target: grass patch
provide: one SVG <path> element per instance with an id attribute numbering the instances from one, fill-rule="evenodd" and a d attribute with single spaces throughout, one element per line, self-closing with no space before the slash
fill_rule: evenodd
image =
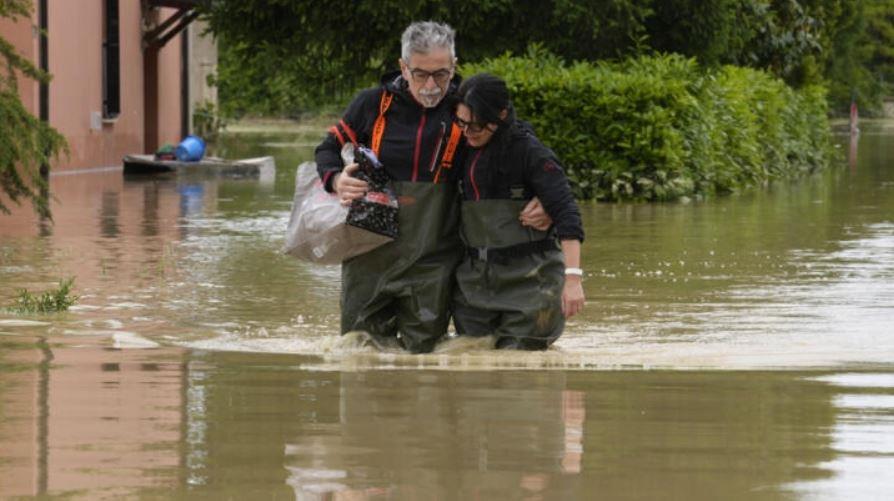
<path id="1" fill-rule="evenodd" d="M 15 300 L 14 304 L 10 310 L 15 313 L 24 314 L 32 314 L 36 313 L 40 314 L 66 311 L 76 302 L 79 297 L 70 292 L 75 278 L 68 278 L 70 279 L 61 280 L 58 288 L 47 291 L 37 294 L 31 292 L 24 288 L 20 290 Z"/>

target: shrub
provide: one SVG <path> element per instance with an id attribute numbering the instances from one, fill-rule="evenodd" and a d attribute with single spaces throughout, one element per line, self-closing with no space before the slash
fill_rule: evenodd
<path id="1" fill-rule="evenodd" d="M 71 290 L 74 280 L 72 277 L 61 281 L 58 288 L 38 294 L 34 294 L 25 289 L 21 289 L 15 301 L 15 305 L 11 309 L 13 312 L 25 314 L 34 313 L 47 313 L 67 311 L 77 300 L 78 296 L 71 294 Z"/>
<path id="2" fill-rule="evenodd" d="M 793 176 L 826 165 L 832 152 L 823 88 L 809 86 L 797 92 L 763 71 L 729 66 L 704 71 L 694 60 L 675 55 L 644 56 L 617 63 L 566 63 L 534 45 L 523 58 L 506 55 L 477 64 L 465 64 L 460 71 L 466 76 L 485 71 L 501 76 L 509 85 L 518 116 L 532 123 L 541 140 L 553 149 L 563 162 L 577 196 L 584 199 L 617 200 L 668 200 L 686 196 L 728 192 L 744 186 L 764 184 L 774 179 Z"/>

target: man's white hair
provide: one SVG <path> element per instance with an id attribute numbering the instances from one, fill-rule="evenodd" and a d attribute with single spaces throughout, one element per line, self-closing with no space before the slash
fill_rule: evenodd
<path id="1" fill-rule="evenodd" d="M 410 24 L 403 33 L 401 39 L 401 57 L 407 63 L 412 53 L 427 54 L 434 49 L 441 48 L 449 50 L 451 57 L 455 57 L 455 50 L 454 45 L 455 31 L 448 25 L 430 21 L 421 21 Z"/>

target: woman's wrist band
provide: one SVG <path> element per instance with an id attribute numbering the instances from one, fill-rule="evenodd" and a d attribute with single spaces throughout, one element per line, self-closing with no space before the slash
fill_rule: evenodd
<path id="1" fill-rule="evenodd" d="M 580 268 L 565 268 L 565 275 L 574 275 L 582 277 L 583 275 L 583 270 Z"/>

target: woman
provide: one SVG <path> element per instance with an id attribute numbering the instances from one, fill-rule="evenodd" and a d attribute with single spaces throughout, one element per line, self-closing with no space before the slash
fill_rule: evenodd
<path id="1" fill-rule="evenodd" d="M 567 179 L 554 154 L 538 140 L 528 126 L 516 120 L 505 82 L 493 75 L 481 74 L 464 81 L 458 90 L 455 121 L 462 129 L 469 149 L 462 163 L 462 236 L 468 251 L 456 273 L 457 287 L 454 297 L 454 322 L 459 335 L 478 336 L 495 335 L 497 348 L 524 349 L 545 349 L 561 335 L 565 319 L 579 313 L 584 303 L 580 262 L 580 246 L 584 236 L 580 216 Z M 546 232 L 521 225 L 518 213 L 532 197 L 538 197 L 555 224 Z"/>

